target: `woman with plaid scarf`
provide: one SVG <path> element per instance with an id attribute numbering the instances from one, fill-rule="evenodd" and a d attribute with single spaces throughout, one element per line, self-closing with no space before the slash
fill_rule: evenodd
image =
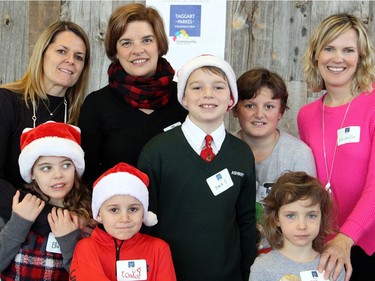
<path id="1" fill-rule="evenodd" d="M 82 146 L 85 152 L 86 166 L 85 173 L 83 177 L 85 183 L 91 186 L 96 179 L 107 170 L 120 162 L 126 162 L 136 167 L 139 154 L 144 145 L 155 135 L 181 124 L 185 120 L 187 113 L 177 100 L 177 84 L 173 80 L 175 72 L 167 60 L 162 57 L 168 50 L 168 39 L 166 35 L 162 18 L 156 10 L 139 3 L 132 3 L 120 7 L 114 11 L 110 17 L 104 43 L 107 57 L 112 61 L 108 70 L 109 84 L 103 88 L 88 95 L 85 100 L 80 113 L 79 126 L 82 131 Z"/>

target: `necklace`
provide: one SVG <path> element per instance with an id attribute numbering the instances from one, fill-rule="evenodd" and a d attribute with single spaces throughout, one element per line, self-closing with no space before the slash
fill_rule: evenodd
<path id="1" fill-rule="evenodd" d="M 328 171 L 327 157 L 326 153 L 325 134 L 325 125 L 324 112 L 325 106 L 324 102 L 325 98 L 323 99 L 322 116 L 322 130 L 323 140 L 322 138 L 323 144 L 323 153 L 325 165 L 326 175 L 327 179 L 327 183 L 325 187 L 325 188 L 331 197 L 332 196 L 331 183 L 330 183 L 333 170 L 336 153 L 337 148 L 338 144 L 338 140 L 336 139 L 331 166 L 329 170 Z M 339 130 L 342 129 L 353 98 L 354 97 L 352 97 L 347 107 L 340 126 Z"/>
<path id="2" fill-rule="evenodd" d="M 65 97 L 64 95 L 63 101 L 57 106 L 53 112 L 52 113 L 46 105 L 43 99 L 42 100 L 42 101 L 44 105 L 48 111 L 51 117 L 52 116 L 53 116 L 63 103 L 64 105 L 64 123 L 67 123 L 67 110 L 68 112 L 67 106 L 67 102 Z M 36 106 L 34 102 L 32 103 L 33 107 L 33 114 L 32 118 L 33 122 L 33 128 L 37 127 L 36 126 L 37 117 L 36 114 Z"/>
<path id="3" fill-rule="evenodd" d="M 63 103 L 67 102 L 66 101 L 65 97 L 64 97 L 60 104 L 51 112 L 49 108 L 46 104 L 43 98 L 41 99 L 43 104 L 44 104 L 45 107 L 48 111 L 51 117 L 52 116 L 53 116 Z"/>

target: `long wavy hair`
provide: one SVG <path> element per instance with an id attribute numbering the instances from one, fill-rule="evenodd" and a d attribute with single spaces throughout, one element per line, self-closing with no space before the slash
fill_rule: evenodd
<path id="1" fill-rule="evenodd" d="M 0 86 L 17 93 L 22 94 L 27 107 L 31 104 L 37 107 L 40 99 L 48 99 L 43 86 L 43 79 L 44 71 L 43 66 L 44 54 L 49 45 L 54 42 L 55 39 L 58 34 L 65 31 L 70 31 L 82 39 L 86 47 L 86 51 L 83 70 L 77 82 L 71 87 L 67 89 L 65 96 L 69 103 L 69 118 L 68 123 L 76 125 L 78 122 L 79 112 L 87 91 L 90 68 L 90 53 L 91 53 L 89 40 L 87 35 L 83 29 L 75 23 L 67 21 L 57 21 L 44 30 L 38 39 L 31 55 L 26 73 L 19 80 Z"/>
<path id="2" fill-rule="evenodd" d="M 321 184 L 318 179 L 310 176 L 304 172 L 287 172 L 279 177 L 277 181 L 273 184 L 270 192 L 264 200 L 265 207 L 264 218 L 264 222 L 263 226 L 265 235 L 272 248 L 279 249 L 283 247 L 284 243 L 284 239 L 282 231 L 278 225 L 279 217 L 278 217 L 280 208 L 284 205 L 292 203 L 296 201 L 310 199 L 311 201 L 311 205 L 320 204 L 321 218 L 319 233 L 312 243 L 313 249 L 321 253 L 323 248 L 324 243 L 329 234 L 333 232 L 332 220 L 333 216 L 332 203 L 331 199 L 328 193 Z"/>
<path id="3" fill-rule="evenodd" d="M 316 92 L 326 89 L 323 79 L 318 69 L 318 58 L 323 48 L 342 34 L 351 29 L 355 30 L 358 36 L 358 44 L 359 60 L 356 73 L 352 83 L 352 94 L 356 95 L 362 92 L 371 92 L 373 88 L 372 85 L 375 79 L 374 60 L 375 62 L 374 52 L 374 48 L 370 41 L 366 28 L 360 19 L 352 15 L 343 13 L 332 15 L 323 20 L 314 32 L 310 38 L 307 50 L 304 55 L 304 74 L 308 85 Z"/>

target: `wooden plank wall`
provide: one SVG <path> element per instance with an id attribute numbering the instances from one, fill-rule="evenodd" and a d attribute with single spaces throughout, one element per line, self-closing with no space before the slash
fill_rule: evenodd
<path id="1" fill-rule="evenodd" d="M 290 96 L 289 103 L 290 110 L 286 112 L 280 124 L 280 128 L 294 135 L 298 135 L 296 124 L 296 115 L 300 107 L 318 97 L 320 93 L 309 93 L 306 86 L 302 72 L 302 58 L 309 36 L 319 22 L 328 15 L 339 12 L 346 12 L 351 13 L 359 17 L 366 23 L 373 38 L 375 33 L 374 18 L 375 7 L 373 1 L 349 1 L 345 0 L 317 1 L 290 1 L 286 0 L 266 1 L 231 1 L 227 0 L 227 19 L 225 57 L 232 65 L 238 77 L 249 68 L 262 66 L 277 72 L 284 78 L 287 84 Z M 89 36 L 92 49 L 92 62 L 89 93 L 107 84 L 107 70 L 109 62 L 105 55 L 103 44 L 103 40 L 109 17 L 114 9 L 126 3 L 143 1 L 110 1 L 106 0 L 98 1 L 27 1 L 0 1 L 1 22 L 0 27 L 0 60 L 2 66 L 0 72 L 0 83 L 6 83 L 20 77 L 26 69 L 30 51 L 41 31 L 54 20 L 62 19 L 74 21 L 85 29 Z M 233 132 L 239 128 L 237 120 L 229 113 L 225 121 L 228 130 Z"/>

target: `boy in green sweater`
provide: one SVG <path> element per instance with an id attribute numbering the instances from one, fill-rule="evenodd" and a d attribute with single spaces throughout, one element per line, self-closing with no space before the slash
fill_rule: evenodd
<path id="1" fill-rule="evenodd" d="M 189 112 L 183 125 L 154 137 L 144 148 L 139 158 L 138 167 L 150 176 L 150 210 L 158 215 L 159 224 L 148 231 L 153 235 L 162 238 L 170 244 L 178 281 L 205 281 L 209 280 L 222 281 L 237 281 L 248 280 L 251 265 L 256 257 L 255 182 L 255 167 L 253 154 L 247 144 L 226 132 L 224 125 L 225 114 L 237 103 L 238 97 L 235 75 L 230 65 L 224 60 L 216 56 L 204 55 L 192 59 L 183 66 L 179 73 L 178 90 L 178 100 Z"/>

